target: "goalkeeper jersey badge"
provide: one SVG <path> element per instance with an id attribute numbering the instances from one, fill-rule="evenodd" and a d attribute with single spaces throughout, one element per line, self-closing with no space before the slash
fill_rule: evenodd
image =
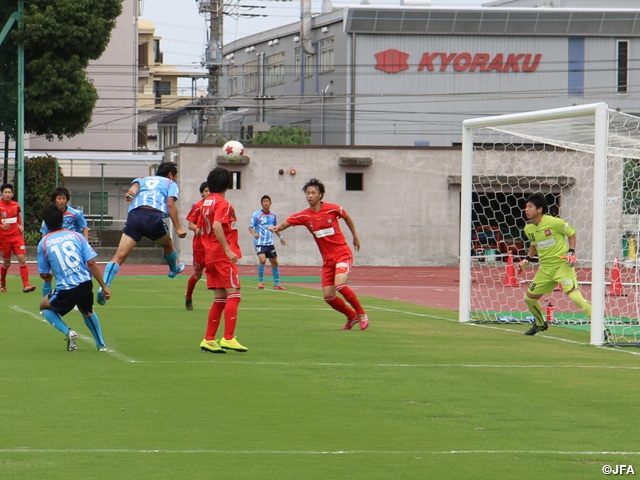
<path id="1" fill-rule="evenodd" d="M 551 236 L 552 234 L 551 229 L 547 228 L 544 232 L 545 236 Z"/>

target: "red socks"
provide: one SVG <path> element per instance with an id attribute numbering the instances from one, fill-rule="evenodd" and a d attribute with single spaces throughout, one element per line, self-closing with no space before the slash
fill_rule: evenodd
<path id="1" fill-rule="evenodd" d="M 358 315 L 361 315 L 365 313 L 363 308 L 360 303 L 356 295 L 346 284 L 337 285 L 336 289 L 355 310 Z M 350 317 L 351 320 L 353 317 Z"/>
<path id="2" fill-rule="evenodd" d="M 346 304 L 342 299 L 336 296 L 331 297 L 325 297 L 324 301 L 328 304 L 334 309 L 343 314 L 350 320 L 356 318 L 357 314 L 350 308 Z"/>
<path id="3" fill-rule="evenodd" d="M 28 278 L 29 276 L 28 269 L 27 265 L 21 265 L 20 268 L 20 275 L 22 280 L 23 286 L 24 287 L 28 286 Z"/>
<path id="4" fill-rule="evenodd" d="M 238 306 L 240 302 L 241 298 L 241 294 L 239 293 L 233 293 L 228 295 L 225 308 L 224 309 L 225 326 L 224 329 L 224 338 L 227 340 L 231 340 L 234 336 L 235 329 L 237 321 L 237 314 Z"/>
<path id="5" fill-rule="evenodd" d="M 234 336 L 235 329 L 237 321 L 237 316 L 238 306 L 241 300 L 240 292 L 229 294 L 227 298 L 215 298 L 214 302 L 209 312 L 205 340 L 214 340 L 221 321 L 222 314 L 224 313 L 224 338 L 231 340 Z"/>
<path id="6" fill-rule="evenodd" d="M 208 315 L 207 330 L 206 328 L 205 340 L 215 340 L 215 336 L 217 332 L 221 319 L 222 314 L 225 308 L 226 300 L 225 298 L 215 298 Z"/>
<path id="7" fill-rule="evenodd" d="M 199 278 L 194 275 L 191 275 L 188 280 L 188 284 L 186 294 L 186 298 L 191 299 L 195 286 L 199 279 Z"/>

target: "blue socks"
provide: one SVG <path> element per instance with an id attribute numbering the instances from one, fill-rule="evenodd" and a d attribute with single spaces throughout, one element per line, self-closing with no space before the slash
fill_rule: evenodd
<path id="1" fill-rule="evenodd" d="M 42 289 L 42 297 L 44 297 L 51 293 L 52 291 L 52 283 L 50 282 L 43 282 Z"/>
<path id="2" fill-rule="evenodd" d="M 102 334 L 99 320 L 97 316 L 94 312 L 89 313 L 85 311 L 82 315 L 86 325 L 91 332 L 95 340 L 97 349 L 105 345 L 105 344 Z M 59 314 L 49 309 L 43 310 L 43 316 L 49 323 L 66 336 L 69 333 L 70 329 L 61 318 Z"/>
<path id="3" fill-rule="evenodd" d="M 279 267 L 273 267 L 272 265 L 271 269 L 274 282 L 274 286 L 278 286 L 279 285 L 280 277 Z M 259 283 L 264 283 L 264 280 L 265 266 L 261 264 L 259 265 L 258 266 L 258 279 Z"/>
<path id="4" fill-rule="evenodd" d="M 173 252 L 169 254 L 163 254 L 164 259 L 166 260 L 169 266 L 171 271 L 175 271 L 178 270 L 177 261 L 178 256 L 177 254 L 177 250 L 174 248 Z"/>
<path id="5" fill-rule="evenodd" d="M 260 264 L 258 267 L 258 277 L 259 283 L 263 283 L 264 281 L 264 273 L 265 269 L 264 265 Z"/>
<path id="6" fill-rule="evenodd" d="M 119 265 L 117 263 L 113 262 L 109 262 L 106 267 L 105 269 L 104 276 L 104 280 L 108 288 L 110 286 L 119 269 Z"/>
<path id="7" fill-rule="evenodd" d="M 87 313 L 89 312 L 82 312 L 83 319 L 86 325 L 91 332 L 93 336 L 96 343 L 96 347 L 99 348 L 105 344 L 102 334 L 99 320 L 95 312 Z"/>
<path id="8" fill-rule="evenodd" d="M 49 309 L 45 309 L 47 310 L 43 310 L 43 315 L 48 322 L 58 330 L 65 335 L 68 335 L 70 329 L 65 323 L 62 319 L 59 314 Z"/>

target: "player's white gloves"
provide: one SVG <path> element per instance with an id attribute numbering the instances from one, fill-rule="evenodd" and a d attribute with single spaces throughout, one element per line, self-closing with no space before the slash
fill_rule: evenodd
<path id="1" fill-rule="evenodd" d="M 518 273 L 522 273 L 530 264 L 532 260 L 531 256 L 527 256 L 526 258 L 520 261 L 517 265 L 517 269 Z"/>
<path id="2" fill-rule="evenodd" d="M 575 267 L 577 263 L 577 261 L 574 249 L 569 249 L 568 253 L 567 254 L 562 256 L 561 258 L 565 260 L 567 264 L 571 267 Z"/>

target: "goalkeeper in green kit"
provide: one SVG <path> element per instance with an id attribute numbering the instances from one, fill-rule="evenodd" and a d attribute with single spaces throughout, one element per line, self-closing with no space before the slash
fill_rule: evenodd
<path id="1" fill-rule="evenodd" d="M 530 244 L 527 257 L 518 263 L 517 268 L 519 273 L 529 266 L 535 254 L 539 257 L 540 266 L 524 298 L 528 308 L 535 318 L 535 324 L 524 335 L 534 335 L 548 328 L 539 299 L 544 295 L 552 292 L 555 287 L 559 284 L 572 302 L 591 319 L 591 305 L 582 295 L 579 289 L 575 267 L 577 262 L 575 253 L 576 239 L 576 230 L 564 220 L 546 214 L 548 210 L 548 204 L 543 194 L 535 193 L 526 198 L 525 215 L 529 222 L 524 229 L 524 233 Z"/>

